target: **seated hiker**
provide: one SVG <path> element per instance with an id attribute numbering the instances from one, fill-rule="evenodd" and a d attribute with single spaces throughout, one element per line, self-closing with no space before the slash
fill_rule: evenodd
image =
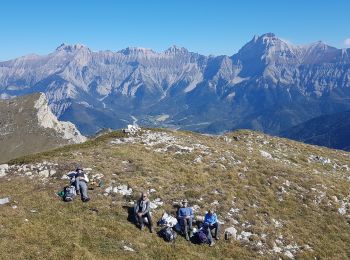
<path id="1" fill-rule="evenodd" d="M 81 194 L 81 198 L 83 202 L 87 202 L 91 199 L 88 196 L 87 192 L 88 188 L 87 184 L 89 181 L 89 180 L 85 172 L 81 168 L 77 168 L 76 171 L 75 180 L 75 184 L 77 195 L 80 194 Z"/>
<path id="2" fill-rule="evenodd" d="M 213 246 L 215 244 L 213 240 L 213 238 L 211 233 L 210 224 L 209 226 L 208 222 L 205 222 L 202 227 L 200 231 L 198 232 L 199 234 L 199 239 L 201 239 L 201 236 L 200 232 L 203 232 L 205 235 L 207 240 L 202 239 L 204 241 L 202 242 L 203 241 L 199 241 L 203 243 L 207 243 L 210 245 L 208 246 Z"/>
<path id="3" fill-rule="evenodd" d="M 217 216 L 213 209 L 209 209 L 205 216 L 204 221 L 204 225 L 206 225 L 209 230 L 210 237 L 211 235 L 211 230 L 215 229 L 215 239 L 218 240 L 219 238 L 219 236 L 220 224 L 218 223 Z"/>
<path id="4" fill-rule="evenodd" d="M 186 199 L 184 201 L 183 199 L 181 206 L 178 211 L 178 218 L 182 231 L 184 234 L 186 238 L 186 240 L 189 240 L 192 235 L 192 229 L 193 231 L 192 225 L 193 217 L 194 217 L 192 208 L 190 207 L 188 207 L 188 203 Z"/>
<path id="5" fill-rule="evenodd" d="M 137 224 L 140 228 L 142 231 L 144 228 L 144 218 L 146 217 L 148 221 L 151 234 L 153 231 L 152 219 L 150 213 L 150 202 L 148 198 L 147 193 L 143 192 L 142 194 L 141 192 L 141 197 L 137 201 L 134 208 L 135 217 L 137 222 Z"/>

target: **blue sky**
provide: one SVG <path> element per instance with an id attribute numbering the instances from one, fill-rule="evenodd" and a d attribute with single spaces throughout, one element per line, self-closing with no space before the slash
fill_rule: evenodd
<path id="1" fill-rule="evenodd" d="M 346 47 L 346 38 L 350 48 L 350 1 L 342 0 L 327 1 L 317 0 L 247 0 L 241 1 L 227 0 L 138 0 L 94 0 L 62 0 L 58 1 L 52 0 L 2 0 L 0 8 L 0 60 L 2 61 L 31 53 L 46 54 L 51 52 L 62 43 L 72 44 L 77 43 L 85 44 L 93 50 L 119 50 L 129 46 L 137 46 L 151 48 L 157 51 L 163 51 L 173 44 L 185 47 L 191 51 L 207 54 L 219 55 L 224 54 L 232 55 L 256 34 L 260 35 L 267 32 L 273 32 L 279 37 L 296 44 L 305 44 L 321 40 L 333 46 L 340 48 Z"/>

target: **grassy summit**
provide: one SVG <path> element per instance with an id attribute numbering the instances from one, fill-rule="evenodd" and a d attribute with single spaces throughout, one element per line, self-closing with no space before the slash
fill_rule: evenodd
<path id="1" fill-rule="evenodd" d="M 0 179 L 0 198 L 9 197 L 10 203 L 0 206 L 0 259 L 60 259 L 64 258 L 83 259 L 196 259 L 289 258 L 346 258 L 350 256 L 350 229 L 348 216 L 350 179 L 350 153 L 307 145 L 250 131 L 238 131 L 222 136 L 207 136 L 187 132 L 153 129 L 145 129 L 133 136 L 126 136 L 120 132 L 113 132 L 82 144 L 66 146 L 58 149 L 13 160 L 10 167 Z M 186 197 L 195 209 L 196 215 L 203 215 L 209 207 L 215 208 L 223 225 L 222 230 L 233 225 L 237 230 L 237 238 L 230 241 L 219 240 L 214 247 L 192 245 L 179 236 L 175 244 L 168 244 L 154 234 L 139 231 L 128 219 L 128 208 L 142 190 L 155 189 L 150 195 L 151 202 L 160 199 L 164 204 L 153 210 L 154 221 L 158 219 L 164 211 L 174 214 L 173 203 Z M 71 203 L 62 202 L 55 194 L 68 183 L 60 178 L 78 164 L 92 169 L 90 175 L 102 174 L 106 186 L 89 191 L 92 201 L 84 204 L 77 198 Z M 127 197 L 115 192 L 120 184 L 132 189 L 132 194 Z M 124 250 L 126 246 L 132 248 L 134 252 Z"/>

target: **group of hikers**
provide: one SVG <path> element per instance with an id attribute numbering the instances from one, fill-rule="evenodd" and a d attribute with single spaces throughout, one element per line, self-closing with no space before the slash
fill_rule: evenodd
<path id="1" fill-rule="evenodd" d="M 67 174 L 70 180 L 70 186 L 67 186 L 64 191 L 63 200 L 67 201 L 71 201 L 75 195 L 81 195 L 81 200 L 87 203 L 90 199 L 88 195 L 88 184 L 89 180 L 87 174 L 79 166 L 76 170 Z M 212 233 L 214 230 L 214 237 L 217 241 L 219 238 L 220 225 L 218 221 L 217 216 L 213 209 L 209 209 L 205 216 L 203 221 L 200 224 L 196 223 L 199 229 L 196 233 L 198 238 L 211 246 L 215 245 Z M 137 227 L 138 226 L 142 231 L 144 228 L 146 219 L 150 232 L 154 233 L 152 217 L 150 213 L 150 201 L 147 192 L 143 192 L 140 197 L 136 202 L 133 211 Z M 185 237 L 188 242 L 192 236 L 193 238 L 193 229 L 194 215 L 192 207 L 188 207 L 188 201 L 184 199 L 177 211 L 176 219 L 180 227 L 180 231 Z"/>
<path id="2" fill-rule="evenodd" d="M 213 209 L 209 209 L 204 218 L 203 222 L 199 226 L 199 231 L 197 232 L 197 236 L 205 236 L 205 238 L 200 241 L 205 241 L 211 246 L 215 245 L 213 237 L 212 232 L 214 230 L 214 239 L 219 240 L 220 225 L 218 221 L 217 216 Z M 177 211 L 177 219 L 180 226 L 180 230 L 188 242 L 193 235 L 193 227 L 194 215 L 192 207 L 188 207 L 188 201 L 185 199 L 181 201 L 181 205 Z M 150 232 L 153 233 L 153 223 L 152 218 L 150 212 L 150 200 L 149 200 L 146 192 L 143 192 L 140 197 L 137 201 L 134 207 L 134 211 L 136 223 L 142 231 L 145 225 L 144 221 L 146 218 L 148 223 Z"/>

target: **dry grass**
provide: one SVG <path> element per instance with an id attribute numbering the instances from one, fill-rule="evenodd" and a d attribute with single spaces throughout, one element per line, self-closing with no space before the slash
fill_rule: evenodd
<path id="1" fill-rule="evenodd" d="M 349 153 L 305 145 L 284 139 L 274 138 L 250 131 L 238 131 L 223 137 L 203 136 L 191 133 L 156 129 L 156 131 L 174 135 L 188 145 L 200 143 L 208 147 L 210 154 L 203 154 L 199 148 L 190 153 L 176 154 L 172 150 L 162 153 L 156 152 L 141 143 L 113 145 L 110 141 L 124 136 L 119 132 L 114 132 L 83 144 L 68 146 L 44 153 L 13 160 L 15 164 L 38 162 L 45 160 L 58 163 L 57 172 L 45 185 L 38 177 L 30 180 L 17 174 L 0 178 L 0 198 L 7 196 L 11 198 L 12 204 L 0 206 L 0 238 L 0 259 L 60 259 L 64 258 L 81 259 L 183 259 L 232 259 L 286 257 L 282 254 L 265 251 L 262 256 L 258 253 L 261 249 L 257 244 L 260 240 L 264 247 L 271 251 L 281 234 L 284 246 L 296 243 L 301 247 L 295 255 L 301 258 L 349 258 L 350 252 L 347 245 L 350 241 L 350 230 L 347 217 L 338 213 L 339 203 L 332 202 L 332 195 L 342 199 L 348 197 L 349 182 L 345 179 L 350 173 L 346 171 L 332 171 L 332 165 L 308 162 L 307 158 L 312 154 L 320 155 L 350 165 Z M 239 221 L 235 226 L 239 232 L 248 231 L 253 233 L 249 241 L 220 241 L 212 248 L 190 244 L 180 237 L 174 245 L 165 242 L 154 234 L 139 231 L 129 220 L 126 208 L 132 199 L 136 199 L 138 192 L 154 187 L 158 192 L 151 194 L 151 200 L 160 197 L 166 204 L 153 212 L 156 220 L 165 211 L 175 213 L 172 203 L 185 197 L 193 204 L 199 205 L 201 216 L 208 207 L 216 207 L 218 213 L 225 222 L 225 226 L 231 226 L 233 220 Z M 90 191 L 92 199 L 89 203 L 84 204 L 77 199 L 71 203 L 64 203 L 54 194 L 67 183 L 59 178 L 76 164 L 80 164 L 104 175 L 105 184 L 127 184 L 135 191 L 130 199 L 117 194 L 104 196 L 104 187 Z M 285 157 L 273 160 L 262 157 L 259 150 L 267 151 L 275 158 L 285 153 Z M 322 185 L 327 188 L 325 197 L 316 205 L 314 201 L 323 189 Z M 231 217 L 226 216 L 232 207 L 240 210 Z M 276 228 L 271 219 L 280 220 L 284 226 Z M 137 252 L 127 252 L 122 249 L 124 245 L 134 248 Z M 242 163 L 230 164 L 230 156 Z M 202 163 L 193 163 L 200 154 L 202 158 Z M 285 189 L 280 202 L 281 186 Z M 302 249 L 308 244 L 313 250 Z M 291 164 L 283 163 L 282 159 L 288 160 Z M 217 200 L 219 205 L 210 205 Z M 288 179 L 290 186 L 284 185 Z M 19 206 L 15 210 L 10 205 Z M 262 234 L 268 235 L 262 240 Z M 32 213 L 32 208 L 38 212 Z"/>

